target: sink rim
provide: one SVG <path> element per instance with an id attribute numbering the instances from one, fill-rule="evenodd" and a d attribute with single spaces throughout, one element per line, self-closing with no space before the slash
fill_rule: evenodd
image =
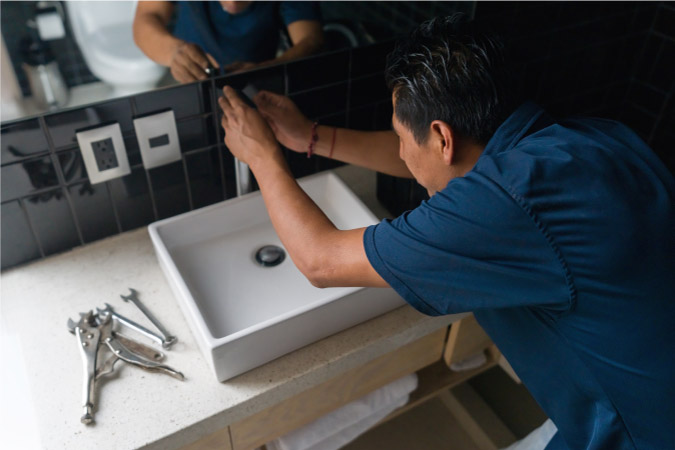
<path id="1" fill-rule="evenodd" d="M 177 299 L 180 307 L 194 320 L 202 339 L 207 344 L 210 351 L 221 345 L 226 344 L 288 320 L 333 302 L 367 288 L 361 287 L 350 287 L 328 288 L 337 290 L 335 294 L 330 296 L 290 310 L 278 315 L 222 337 L 215 337 L 203 317 L 199 307 L 160 235 L 159 229 L 188 216 L 195 217 L 223 207 L 223 203 L 233 204 L 263 196 L 259 190 L 239 197 L 226 200 L 175 216 L 154 222 L 147 227 L 160 262 L 171 275 L 172 281 L 184 299 Z M 316 179 L 325 178 L 325 183 L 337 183 L 348 197 L 362 207 L 372 224 L 377 224 L 379 220 L 345 183 L 332 170 L 322 172 L 298 179 L 298 184 L 302 187 Z"/>

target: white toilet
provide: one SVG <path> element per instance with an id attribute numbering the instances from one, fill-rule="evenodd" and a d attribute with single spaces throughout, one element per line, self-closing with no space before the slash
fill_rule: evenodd
<path id="1" fill-rule="evenodd" d="M 97 77 L 114 88 L 113 95 L 120 96 L 133 94 L 154 88 L 165 73 L 166 68 L 157 64 L 145 56 L 133 41 L 132 26 L 137 2 L 133 1 L 66 1 L 67 13 L 76 41 L 91 72 Z"/>

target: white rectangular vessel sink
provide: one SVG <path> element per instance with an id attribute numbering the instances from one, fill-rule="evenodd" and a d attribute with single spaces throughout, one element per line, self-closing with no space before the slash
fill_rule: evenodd
<path id="1" fill-rule="evenodd" d="M 212 366 L 218 380 L 223 381 L 270 361 L 289 352 L 406 304 L 392 289 L 364 288 L 333 288 L 319 289 L 312 286 L 296 267 L 288 255 L 276 266 L 263 266 L 256 259 L 257 251 L 268 244 L 284 249 L 271 223 L 260 192 L 256 192 L 151 224 L 149 232 L 161 266 L 203 354 Z M 326 172 L 301 179 L 299 184 L 339 229 L 348 229 L 362 227 L 377 223 L 377 219 L 333 172 Z M 266 258 L 277 256 L 273 253 Z"/>

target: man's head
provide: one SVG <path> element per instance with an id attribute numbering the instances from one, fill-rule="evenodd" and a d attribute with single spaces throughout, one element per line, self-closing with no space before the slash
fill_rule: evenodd
<path id="1" fill-rule="evenodd" d="M 511 103 L 507 100 L 506 77 L 502 44 L 497 38 L 476 29 L 473 23 L 466 22 L 460 13 L 444 18 L 433 19 L 421 25 L 408 37 L 397 44 L 387 61 L 386 80 L 392 92 L 394 108 L 393 127 L 401 139 L 401 156 L 420 183 L 432 193 L 444 188 L 448 181 L 469 171 L 487 142 L 511 111 Z"/>

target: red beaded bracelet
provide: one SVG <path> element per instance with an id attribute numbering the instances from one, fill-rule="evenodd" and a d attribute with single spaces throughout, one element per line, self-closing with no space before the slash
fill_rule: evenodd
<path id="1" fill-rule="evenodd" d="M 317 125 L 318 127 L 318 122 L 314 122 L 312 126 L 310 142 L 309 142 L 307 154 L 307 158 L 311 157 L 314 151 L 314 146 L 315 144 L 318 140 L 318 135 L 316 131 Z"/>

